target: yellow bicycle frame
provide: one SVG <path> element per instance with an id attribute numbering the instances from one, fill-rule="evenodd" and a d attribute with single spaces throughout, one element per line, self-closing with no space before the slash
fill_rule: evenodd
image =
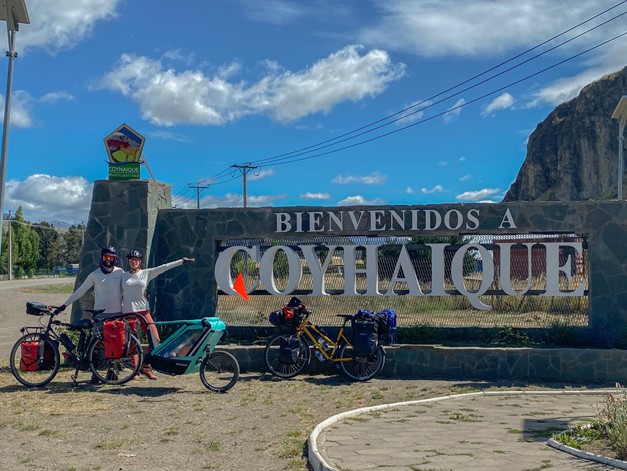
<path id="1" fill-rule="evenodd" d="M 307 335 L 317 350 L 327 359 L 335 363 L 338 362 L 347 362 L 352 361 L 352 358 L 336 358 L 335 356 L 339 349 L 340 344 L 342 340 L 349 346 L 352 346 L 348 339 L 344 334 L 346 319 L 340 328 L 336 340 L 332 340 L 329 336 L 322 332 L 320 328 L 305 318 L 298 327 L 296 332 L 296 336 L 300 337 L 303 333 Z M 331 348 L 329 353 L 321 346 L 317 339 L 321 337 L 328 343 Z"/>

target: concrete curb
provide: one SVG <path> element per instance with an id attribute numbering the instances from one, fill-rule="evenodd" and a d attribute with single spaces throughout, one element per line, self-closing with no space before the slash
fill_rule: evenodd
<path id="1" fill-rule="evenodd" d="M 604 456 L 595 454 L 581 450 L 576 449 L 558 442 L 551 438 L 548 440 L 547 444 L 553 448 L 579 458 L 600 463 L 621 469 L 627 470 L 627 462 Z"/>
<path id="2" fill-rule="evenodd" d="M 318 437 L 322 431 L 338 422 L 348 418 L 367 413 L 384 410 L 400 406 L 442 401 L 457 398 L 466 398 L 480 396 L 507 396 L 516 395 L 525 396 L 560 395 L 601 395 L 611 393 L 624 393 L 625 389 L 600 389 L 596 390 L 558 390 L 536 391 L 490 391 L 450 395 L 427 399 L 401 402 L 361 408 L 348 411 L 332 416 L 317 425 L 312 432 L 308 440 L 308 460 L 313 471 L 340 471 L 327 463 L 317 444 Z M 577 450 L 558 443 L 551 439 L 548 444 L 554 448 L 571 454 L 577 457 L 613 466 L 627 470 L 627 462 L 622 461 Z M 614 463 L 622 463 L 625 467 L 620 466 Z M 569 450 L 576 452 L 572 454 Z"/>

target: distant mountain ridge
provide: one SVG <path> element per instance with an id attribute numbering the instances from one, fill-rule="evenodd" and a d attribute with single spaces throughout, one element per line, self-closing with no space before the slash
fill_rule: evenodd
<path id="1" fill-rule="evenodd" d="M 526 157 L 514 182 L 506 194 L 503 201 L 567 201 L 605 199 L 617 199 L 618 123 L 611 116 L 622 96 L 627 94 L 627 66 L 621 70 L 606 76 L 584 87 L 577 97 L 559 105 L 536 128 L 529 138 Z M 627 191 L 624 183 L 623 194 Z"/>

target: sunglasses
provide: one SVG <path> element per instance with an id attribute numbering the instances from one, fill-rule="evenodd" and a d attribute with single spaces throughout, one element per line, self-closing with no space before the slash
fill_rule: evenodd
<path id="1" fill-rule="evenodd" d="M 141 262 L 141 259 L 136 257 L 132 257 L 128 258 L 129 262 L 132 261 L 137 262 Z"/>
<path id="2" fill-rule="evenodd" d="M 102 258 L 102 260 L 107 260 L 111 261 L 115 260 L 116 257 L 112 255 L 103 255 Z"/>

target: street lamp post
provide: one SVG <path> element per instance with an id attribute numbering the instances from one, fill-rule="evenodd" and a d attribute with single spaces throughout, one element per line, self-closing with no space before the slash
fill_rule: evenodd
<path id="1" fill-rule="evenodd" d="M 0 159 L 0 223 L 3 219 L 4 203 L 4 195 L 6 176 L 8 137 L 10 122 L 10 113 L 12 82 L 13 68 L 13 62 L 17 54 L 14 49 L 15 34 L 19 29 L 19 24 L 29 24 L 30 20 L 26 8 L 24 0 L 0 0 L 0 20 L 5 21 L 7 26 L 8 50 L 6 54 L 9 59 L 5 101 L 4 117 L 2 139 L 2 145 Z M 1 254 L 2 231 L 0 228 L 0 252 Z"/>
<path id="2" fill-rule="evenodd" d="M 623 161 L 624 135 L 624 130 L 627 119 L 627 95 L 623 95 L 612 115 L 612 118 L 619 120 L 618 151 L 618 183 L 617 194 L 619 202 L 623 197 L 622 187 L 623 173 Z"/>

